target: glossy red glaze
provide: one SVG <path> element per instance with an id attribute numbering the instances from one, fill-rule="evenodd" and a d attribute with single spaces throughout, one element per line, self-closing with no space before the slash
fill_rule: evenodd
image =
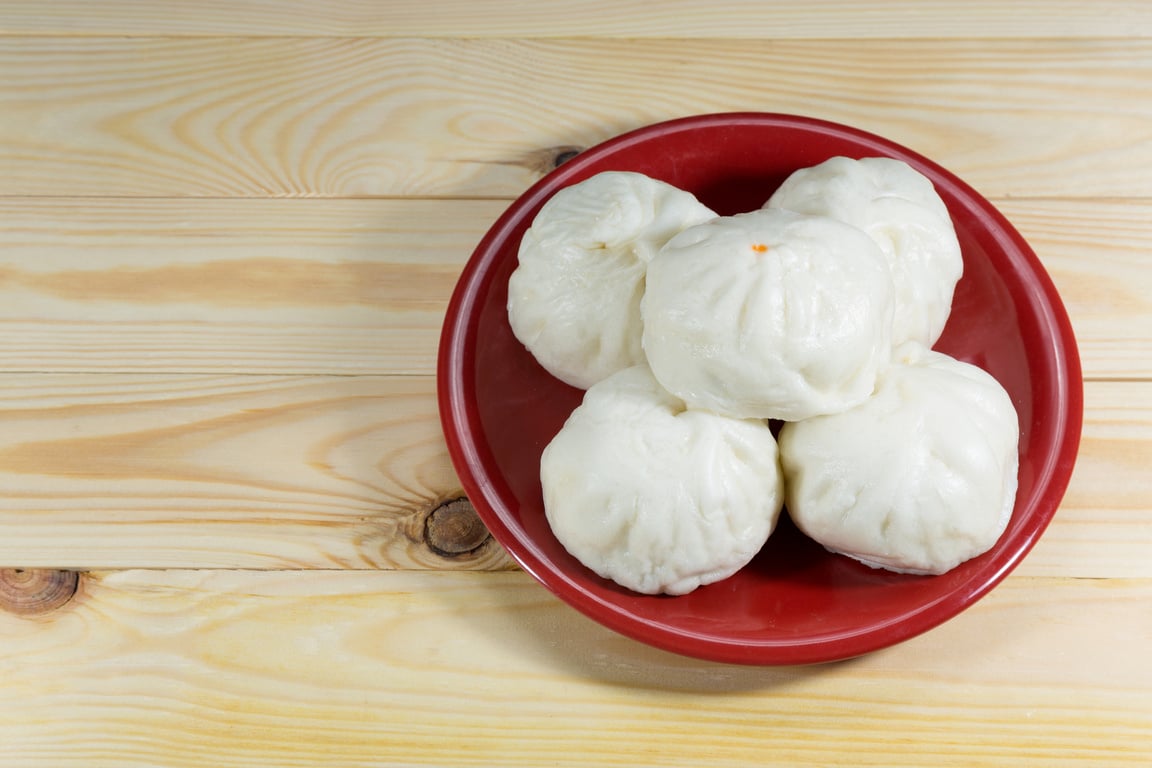
<path id="1" fill-rule="evenodd" d="M 452 460 L 465 490 L 492 533 L 527 572 L 575 608 L 616 631 L 661 648 L 696 657 L 744 664 L 801 664 L 852 657 L 900 642 L 951 618 L 991 590 L 1019 563 L 1048 525 L 1066 489 L 1078 447 L 1082 418 L 1082 379 L 1074 334 L 1055 288 L 1027 243 L 995 208 L 961 180 L 924 157 L 880 137 L 837 124 L 785 114 L 735 113 L 685 118 L 642 128 L 585 151 L 535 184 L 496 221 L 467 264 L 449 306 L 441 340 L 438 377 L 441 418 Z M 1010 525 L 994 549 L 938 577 L 916 577 L 875 570 L 827 552 L 799 533 L 785 518 L 755 561 L 731 578 L 680 597 L 636 595 L 596 576 L 571 557 L 552 535 L 543 513 L 539 474 L 540 453 L 583 395 L 549 376 L 513 336 L 506 317 L 507 281 L 516 264 L 519 241 L 544 201 L 561 188 L 608 169 L 638 171 L 690 191 L 720 214 L 758 209 L 788 174 L 836 155 L 894 157 L 909 163 L 933 181 L 954 218 L 966 265 L 948 325 L 936 348 L 985 368 L 1003 384 L 1016 404 L 1021 424 L 1019 493 Z"/>

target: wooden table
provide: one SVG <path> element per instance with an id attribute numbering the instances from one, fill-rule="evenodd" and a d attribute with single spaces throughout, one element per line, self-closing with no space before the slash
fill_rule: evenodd
<path id="1" fill-rule="evenodd" d="M 1152 4 L 1131 0 L 701 2 L 448 0 L 230 2 L 7 0 L 0 3 L 0 559 L 5 568 L 0 629 L 0 766 L 322 766 L 1151 765 L 1152 748 Z M 460 494 L 437 421 L 433 365 L 445 304 L 463 264 L 494 217 L 564 153 L 654 121 L 691 114 L 738 110 L 794 112 L 851 124 L 914 148 L 959 174 L 996 203 L 1028 238 L 1060 288 L 1077 330 L 1085 372 L 1086 417 L 1077 471 L 1053 526 L 1020 568 L 971 611 L 905 644 L 849 662 L 801 668 L 742 668 L 680 658 L 619 637 L 582 617 L 523 574 L 468 516 L 436 508 Z"/>

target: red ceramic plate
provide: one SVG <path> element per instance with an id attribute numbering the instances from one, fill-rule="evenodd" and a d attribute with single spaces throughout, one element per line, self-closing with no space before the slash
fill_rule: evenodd
<path id="1" fill-rule="evenodd" d="M 988 592 L 1020 562 L 1049 524 L 1065 491 L 1078 446 L 1082 417 L 1082 380 L 1073 332 L 1057 292 L 1032 250 L 1007 220 L 967 184 L 929 160 L 888 140 L 848 127 L 808 118 L 776 114 L 736 113 L 690 117 L 641 128 L 585 151 L 535 184 L 494 223 L 465 267 L 448 309 L 439 352 L 438 382 L 441 418 L 452 460 L 468 496 L 495 537 L 530 574 L 572 606 L 614 630 L 660 648 L 706 659 L 747 664 L 792 664 L 822 662 L 864 654 L 915 636 L 956 615 Z M 954 218 L 965 264 L 948 325 L 936 348 L 985 368 L 1002 383 L 1015 403 L 1021 423 L 1019 496 L 1008 528 L 994 549 L 938 577 L 916 577 L 875 570 L 823 550 L 792 527 L 785 517 L 758 557 L 735 576 L 679 597 L 635 595 L 592 573 L 570 556 L 552 535 L 544 515 L 539 477 L 540 453 L 580 401 L 583 393 L 549 376 L 513 336 L 506 317 L 507 279 L 516 265 L 519 241 L 544 201 L 561 188 L 608 169 L 640 172 L 690 191 L 721 215 L 759 208 L 788 174 L 836 155 L 893 157 L 909 163 L 933 181 Z"/>

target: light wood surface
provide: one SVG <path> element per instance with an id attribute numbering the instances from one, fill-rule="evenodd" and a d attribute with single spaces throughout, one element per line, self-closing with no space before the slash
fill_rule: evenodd
<path id="1" fill-rule="evenodd" d="M 1018 37 L 1146 37 L 1152 35 L 1152 9 L 1131 0 L 1014 0 L 877 0 L 863 4 L 857 0 L 811 0 L 801 3 L 731 0 L 709 4 L 688 0 L 666 0 L 658 5 L 638 0 L 552 0 L 528 4 L 520 0 L 435 0 L 390 0 L 384 3 L 367 0 L 329 0 L 322 5 L 308 0 L 216 0 L 190 4 L 179 0 L 58 0 L 47 6 L 34 0 L 13 0 L 0 9 L 0 31 L 10 35 L 71 35 L 122 34 L 179 36 L 436 37 L 558 37 L 562 36 L 791 39 L 797 38 Z"/>
<path id="2" fill-rule="evenodd" d="M 423 519 L 440 501 L 461 495 L 437 422 L 434 378 L 427 376 L 286 377 L 278 376 L 16 374 L 0 377 L 0 462 L 0 515 L 6 533 L 0 540 L 0 562 L 10 567 L 127 568 L 399 568 L 504 569 L 512 566 L 503 551 L 493 546 L 466 558 L 443 558 L 428 549 L 423 540 Z M 1152 475 L 1152 382 L 1088 382 L 1082 452 L 1062 507 L 1042 541 L 1018 569 L 1023 574 L 1091 578 L 1152 577 L 1152 526 L 1147 524 Z"/>
<path id="3" fill-rule="evenodd" d="M 1152 755 L 1152 745 L 1140 740 L 1152 727 L 1148 698 L 1152 667 L 1126 663 L 1152 636 L 1152 612 L 1131 610 L 1152 600 L 1150 580 L 1012 579 L 967 614 L 898 648 L 834 665 L 792 668 L 746 668 L 692 661 L 628 641 L 588 621 L 519 574 L 129 571 L 89 574 L 78 597 L 48 623 L 0 616 L 0 661 L 7 697 L 0 702 L 0 735 L 9 764 L 68 766 L 155 765 L 180 766 L 542 765 L 557 766 L 927 765 L 1024 764 L 1067 766 L 1141 765 Z M 1085 647 L 1108 647 L 1109 653 L 1069 654 Z"/>
<path id="4" fill-rule="evenodd" d="M 512 197 L 539 175 L 538 152 L 555 146 L 595 144 L 627 129 L 686 114 L 747 109 L 808 114 L 874 131 L 936 159 L 988 195 L 1086 197 L 1149 196 L 1152 180 L 1144 170 L 1152 161 L 1152 39 L 1130 38 L 752 40 L 715 39 L 505 38 L 0 37 L 0 196 L 342 196 Z"/>
<path id="5" fill-rule="evenodd" d="M 0 341 L 5 349 L 0 372 L 121 372 L 328 374 L 432 374 L 443 313 L 459 272 L 474 246 L 509 201 L 462 199 L 137 199 L 0 197 Z M 1152 379 L 1152 251 L 1152 202 L 1144 199 L 995 199 L 1043 260 L 1072 316 L 1086 372 L 1092 378 Z"/>
<path id="6" fill-rule="evenodd" d="M 244 0 L 232 2 L 0 0 L 0 588 L 0 691 L 0 768 L 35 766 L 977 766 L 1149 766 L 1152 755 L 1152 265 L 1152 5 L 1138 0 L 691 2 Z M 659 652 L 594 625 L 520 572 L 492 538 L 454 553 L 440 545 L 432 511 L 461 492 L 436 419 L 435 353 L 446 303 L 473 246 L 510 201 L 550 168 L 557 154 L 660 119 L 729 109 L 792 112 L 849 123 L 912 147 L 950 168 L 995 202 L 1029 240 L 1060 290 L 1078 336 L 1085 374 L 1085 423 L 1078 465 L 1056 519 L 1021 567 L 969 612 L 911 641 L 861 659 L 821 667 L 756 669 L 710 664 Z M 51 569 L 81 570 L 76 584 Z"/>

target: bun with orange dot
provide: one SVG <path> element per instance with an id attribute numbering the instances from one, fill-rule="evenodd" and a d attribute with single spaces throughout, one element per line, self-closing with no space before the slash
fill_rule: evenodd
<path id="1" fill-rule="evenodd" d="M 642 304 L 643 347 L 653 373 L 663 386 L 690 406 L 740 418 L 802 419 L 845 409 L 864 400 L 871 393 L 878 371 L 890 358 L 893 284 L 879 248 L 865 233 L 840 221 L 779 210 L 762 210 L 713 220 L 690 228 L 671 239 L 649 264 L 646 291 Z"/>

